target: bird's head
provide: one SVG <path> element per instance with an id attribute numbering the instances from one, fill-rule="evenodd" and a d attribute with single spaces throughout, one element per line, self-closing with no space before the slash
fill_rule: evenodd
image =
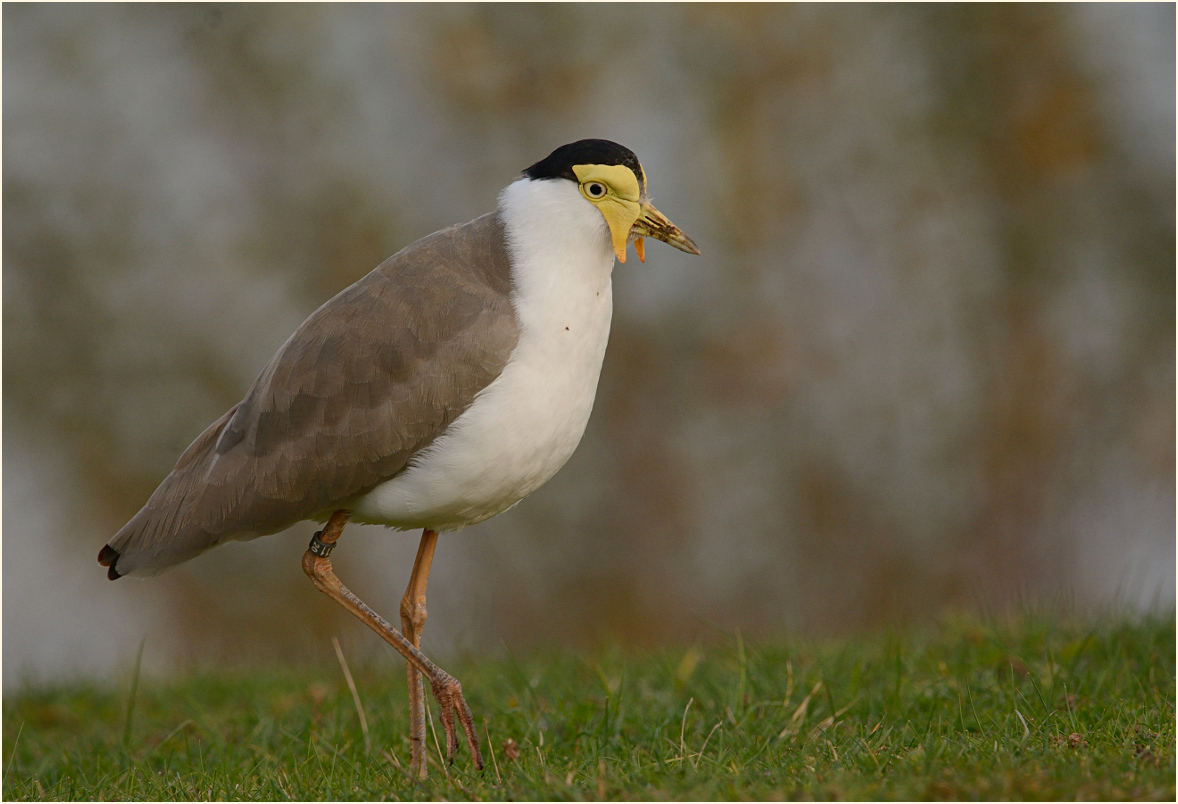
<path id="1" fill-rule="evenodd" d="M 619 262 L 626 262 L 626 244 L 632 239 L 640 261 L 644 261 L 643 237 L 650 237 L 663 241 L 682 251 L 698 255 L 700 251 L 694 242 L 651 204 L 647 195 L 645 174 L 636 156 L 628 148 L 607 140 L 588 139 L 562 146 L 523 172 L 530 179 L 566 179 L 576 183 L 583 198 L 601 212 L 608 226 L 614 250 Z"/>

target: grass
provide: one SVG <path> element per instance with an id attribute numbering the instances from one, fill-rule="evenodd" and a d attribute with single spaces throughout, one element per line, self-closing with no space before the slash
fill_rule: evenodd
<path id="1" fill-rule="evenodd" d="M 434 763 L 427 783 L 407 778 L 408 743 L 403 665 L 353 667 L 356 690 L 364 707 L 372 748 L 368 755 L 354 699 L 338 664 L 292 669 L 201 673 L 167 682 L 25 690 L 5 696 L 3 707 L 3 799 L 583 799 L 888 798 L 1175 799 L 1175 624 L 1173 615 L 1139 620 L 1066 625 L 1033 615 L 1009 621 L 948 620 L 917 632 L 834 642 L 793 641 L 744 644 L 738 637 L 670 652 L 634 653 L 611 647 L 586 656 L 571 651 L 447 663 L 462 680 L 485 743 L 486 772 L 475 772 L 464 749 L 450 769 Z"/>

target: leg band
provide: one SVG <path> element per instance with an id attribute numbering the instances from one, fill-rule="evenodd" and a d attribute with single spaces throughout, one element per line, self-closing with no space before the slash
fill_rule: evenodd
<path id="1" fill-rule="evenodd" d="M 315 556 L 326 558 L 332 553 L 336 545 L 333 543 L 327 543 L 320 541 L 320 537 L 322 530 L 314 534 L 309 544 L 308 549 Z"/>

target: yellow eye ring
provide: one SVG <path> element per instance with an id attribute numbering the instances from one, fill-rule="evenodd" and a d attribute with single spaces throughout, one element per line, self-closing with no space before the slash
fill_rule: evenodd
<path id="1" fill-rule="evenodd" d="M 592 180 L 580 184 L 580 190 L 584 197 L 591 201 L 598 201 L 606 197 L 608 190 L 605 184 L 599 181 Z"/>

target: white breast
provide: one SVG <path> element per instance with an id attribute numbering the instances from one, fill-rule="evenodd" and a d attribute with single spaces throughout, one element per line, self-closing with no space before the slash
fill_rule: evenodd
<path id="1" fill-rule="evenodd" d="M 614 261 L 607 226 L 601 213 L 582 197 L 571 181 L 521 179 L 504 190 L 499 199 L 511 255 L 514 307 L 520 327 L 519 341 L 502 374 L 480 393 L 470 407 L 429 447 L 414 457 L 407 471 L 375 488 L 351 507 L 354 520 L 405 528 L 429 527 L 438 530 L 453 530 L 484 520 L 509 508 L 550 479 L 570 457 L 583 435 L 593 404 L 612 316 L 611 274 Z"/>

